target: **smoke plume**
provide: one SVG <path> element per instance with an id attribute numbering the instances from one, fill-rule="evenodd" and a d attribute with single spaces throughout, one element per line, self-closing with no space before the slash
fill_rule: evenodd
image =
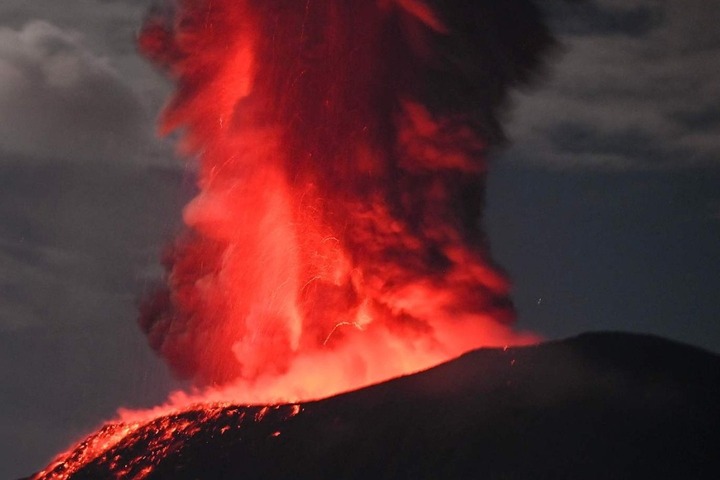
<path id="1" fill-rule="evenodd" d="M 178 87 L 161 120 L 162 133 L 180 131 L 182 153 L 198 158 L 198 194 L 184 210 L 186 229 L 165 254 L 166 284 L 143 303 L 140 324 L 151 344 L 180 376 L 194 379 L 198 385 L 231 384 L 248 401 L 312 399 L 425 368 L 477 347 L 531 341 L 510 328 L 514 318 L 507 278 L 491 261 L 481 222 L 488 149 L 503 142 L 499 118 L 511 88 L 529 82 L 553 42 L 537 8 L 526 0 L 179 0 L 151 12 L 139 41 L 145 55 L 167 71 Z"/>

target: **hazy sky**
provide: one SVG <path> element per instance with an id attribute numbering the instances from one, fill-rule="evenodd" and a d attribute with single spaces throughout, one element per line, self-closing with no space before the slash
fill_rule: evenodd
<path id="1" fill-rule="evenodd" d="M 0 380 L 0 478 L 20 477 L 44 466 L 50 456 L 112 414 L 118 406 L 153 405 L 174 385 L 161 362 L 153 357 L 135 323 L 137 297 L 159 273 L 159 249 L 178 229 L 181 206 L 193 192 L 193 179 L 172 156 L 172 148 L 154 138 L 154 118 L 170 90 L 168 84 L 135 54 L 133 40 L 149 1 L 137 0 L 4 0 L 0 5 Z M 720 0 L 598 0 L 569 4 L 546 0 L 548 17 L 563 45 L 543 82 L 517 95 L 506 126 L 513 144 L 494 158 L 489 182 L 487 224 L 495 257 L 513 276 L 520 327 L 555 339 L 590 330 L 623 330 L 654 333 L 720 352 L 720 29 Z"/>

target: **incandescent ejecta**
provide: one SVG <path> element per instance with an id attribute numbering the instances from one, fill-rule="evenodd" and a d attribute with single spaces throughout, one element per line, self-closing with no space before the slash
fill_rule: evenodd
<path id="1" fill-rule="evenodd" d="M 166 405 L 150 411 L 120 411 L 120 423 L 110 423 L 58 458 L 35 478 L 81 478 L 95 459 L 108 459 L 117 478 L 145 478 L 154 473 L 153 452 L 179 445 L 176 436 L 195 435 L 205 420 L 235 405 L 287 403 L 292 418 L 301 410 L 298 402 L 325 397 L 423 370 L 479 347 L 532 343 L 537 337 L 514 330 L 509 280 L 491 260 L 481 221 L 488 151 L 504 141 L 499 116 L 512 88 L 530 82 L 554 42 L 533 2 L 525 0 L 303 0 L 166 0 L 150 12 L 139 39 L 140 50 L 171 78 L 177 87 L 161 118 L 161 134 L 178 133 L 182 155 L 197 165 L 197 194 L 183 211 L 185 229 L 166 250 L 164 283 L 142 303 L 139 323 L 150 344 L 180 377 L 190 379 L 197 390 L 190 394 L 175 392 Z M 141 461 L 126 466 L 112 449 L 139 435 L 146 449 Z"/>
<path id="2" fill-rule="evenodd" d="M 165 255 L 166 283 L 145 300 L 139 322 L 152 347 L 165 358 L 176 373 L 205 386 L 230 385 L 236 397 L 249 402 L 294 401 L 325 396 L 423 369 L 480 346 L 528 343 L 534 338 L 511 330 L 514 317 L 506 276 L 490 259 L 480 217 L 484 194 L 487 149 L 503 140 L 497 117 L 511 87 L 528 81 L 552 42 L 536 8 L 530 2 L 385 0 L 325 1 L 182 0 L 152 10 L 140 38 L 140 49 L 172 78 L 178 89 L 161 117 L 161 133 L 181 132 L 181 151 L 198 161 L 198 194 L 183 211 L 186 228 Z"/>

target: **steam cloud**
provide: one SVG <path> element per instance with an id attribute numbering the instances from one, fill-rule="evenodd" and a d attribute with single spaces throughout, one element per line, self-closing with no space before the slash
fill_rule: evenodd
<path id="1" fill-rule="evenodd" d="M 250 400 L 318 397 L 421 369 L 480 346 L 527 342 L 531 339 L 509 328 L 514 318 L 506 276 L 491 262 L 480 220 L 484 194 L 487 150 L 503 141 L 499 118 L 511 88 L 530 81 L 553 42 L 536 6 L 525 0 L 359 0 L 355 1 L 181 0 L 152 11 L 140 39 L 141 50 L 174 78 L 178 91 L 163 115 L 162 132 L 181 131 L 183 152 L 199 157 L 199 194 L 183 211 L 187 229 L 165 256 L 166 284 L 143 304 L 140 321 L 152 347 L 165 357 L 176 373 L 202 384 L 231 384 Z"/>

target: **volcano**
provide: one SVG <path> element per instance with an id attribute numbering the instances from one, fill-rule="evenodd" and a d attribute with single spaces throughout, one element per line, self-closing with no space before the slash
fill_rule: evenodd
<path id="1" fill-rule="evenodd" d="M 616 333 L 596 333 L 534 346 L 476 350 L 429 370 L 323 400 L 294 405 L 256 406 L 202 404 L 139 424 L 107 424 L 32 479 L 336 479 L 450 479 L 639 478 L 714 479 L 720 477 L 720 458 L 716 452 L 720 441 L 720 356 L 657 337 Z"/>
<path id="2" fill-rule="evenodd" d="M 178 135 L 180 153 L 196 166 L 197 194 L 183 210 L 184 228 L 164 255 L 165 276 L 141 303 L 138 323 L 152 349 L 201 394 L 150 412 L 125 412 L 58 458 L 32 479 L 277 479 L 656 478 L 719 478 L 713 446 L 720 443 L 718 412 L 720 369 L 715 355 L 657 338 L 617 334 L 597 334 L 533 346 L 538 336 L 515 330 L 509 278 L 492 259 L 481 219 L 489 154 L 505 142 L 500 122 L 513 89 L 532 84 L 556 44 L 536 3 L 529 0 L 379 0 L 375 1 L 177 0 L 156 3 L 139 35 L 139 48 L 175 83 L 175 92 L 161 116 L 160 133 Z"/>

